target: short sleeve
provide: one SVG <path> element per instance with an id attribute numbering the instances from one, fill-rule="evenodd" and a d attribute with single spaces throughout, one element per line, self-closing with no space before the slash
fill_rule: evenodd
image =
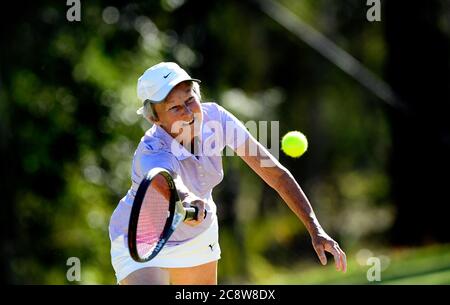
<path id="1" fill-rule="evenodd" d="M 246 128 L 241 121 L 240 121 L 230 112 L 221 106 L 217 104 L 218 109 L 220 114 L 221 123 L 223 130 L 225 145 L 226 145 L 234 150 L 246 142 L 250 135 L 249 131 Z"/>
<path id="2" fill-rule="evenodd" d="M 174 160 L 175 158 L 171 153 L 166 151 L 161 148 L 160 142 L 156 139 L 152 139 L 140 143 L 136 151 L 133 159 L 132 168 L 132 175 L 131 175 L 133 184 L 138 185 L 147 173 L 155 168 L 161 168 L 165 169 L 169 171 L 172 177 L 176 176 L 178 172 L 178 163 Z"/>
<path id="3" fill-rule="evenodd" d="M 172 176 L 172 177 L 176 176 L 177 171 L 176 166 L 174 160 L 174 156 L 171 154 L 166 152 L 148 153 L 143 152 L 135 161 L 135 165 L 137 173 L 138 173 L 142 176 L 146 175 L 147 173 L 155 168 L 162 168 L 168 170 Z"/>

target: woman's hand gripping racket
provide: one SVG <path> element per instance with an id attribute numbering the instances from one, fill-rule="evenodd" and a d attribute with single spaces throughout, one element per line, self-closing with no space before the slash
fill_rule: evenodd
<path id="1" fill-rule="evenodd" d="M 196 206 L 185 208 L 180 199 L 174 182 L 171 176 L 167 170 L 161 168 L 157 168 L 150 171 L 145 177 L 140 184 L 135 197 L 131 211 L 128 232 L 128 244 L 131 257 L 138 262 L 146 262 L 151 260 L 159 253 L 179 224 L 186 220 L 195 220 L 198 218 L 199 210 Z"/>

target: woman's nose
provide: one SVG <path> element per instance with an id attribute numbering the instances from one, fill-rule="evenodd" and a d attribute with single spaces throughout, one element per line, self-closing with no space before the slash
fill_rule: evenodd
<path id="1" fill-rule="evenodd" d="M 191 115 L 193 113 L 189 106 L 185 105 L 184 106 L 184 113 L 187 115 Z"/>

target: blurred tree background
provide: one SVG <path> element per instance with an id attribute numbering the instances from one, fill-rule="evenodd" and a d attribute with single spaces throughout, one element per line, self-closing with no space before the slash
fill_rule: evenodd
<path id="1" fill-rule="evenodd" d="M 81 21 L 68 22 L 65 14 L 69 8 L 64 1 L 12 2 L 1 18 L 0 114 L 1 189 L 1 279 L 7 283 L 66 284 L 67 258 L 77 257 L 81 259 L 82 283 L 115 284 L 114 272 L 110 262 L 108 224 L 111 213 L 130 185 L 130 162 L 139 140 L 150 125 L 134 113 L 139 106 L 135 90 L 137 78 L 148 67 L 161 61 L 176 61 L 193 76 L 201 79 L 203 100 L 219 102 L 243 121 L 280 121 L 280 135 L 291 130 L 302 130 L 310 140 L 309 150 L 301 159 L 292 159 L 280 154 L 280 161 L 290 169 L 308 196 L 323 226 L 346 250 L 351 268 L 345 280 L 357 282 L 364 278 L 364 263 L 358 262 L 367 249 L 384 249 L 394 279 L 402 279 L 402 260 L 409 257 L 417 268 L 416 281 L 423 282 L 423 274 L 439 274 L 431 282 L 450 282 L 450 249 L 444 244 L 450 241 L 446 219 L 449 201 L 446 195 L 450 170 L 450 7 L 447 1 L 382 1 L 382 22 L 368 22 L 366 1 L 286 0 L 277 1 L 343 48 L 390 85 L 409 110 L 405 113 L 389 106 L 264 13 L 256 1 L 198 1 L 190 0 L 110 1 L 81 1 Z M 225 179 L 214 193 L 219 210 L 222 257 L 219 267 L 219 282 L 224 283 L 285 283 L 318 282 L 341 281 L 338 275 L 320 267 L 304 227 L 275 193 L 237 157 L 224 157 Z M 405 246 L 416 246 L 409 253 L 399 252 Z M 291 272 L 303 277 L 282 277 Z"/>

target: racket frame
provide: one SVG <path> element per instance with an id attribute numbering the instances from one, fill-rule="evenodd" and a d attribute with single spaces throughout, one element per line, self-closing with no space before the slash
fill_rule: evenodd
<path id="1" fill-rule="evenodd" d="M 162 249 L 180 222 L 184 221 L 186 217 L 186 211 L 183 207 L 178 195 L 173 179 L 168 170 L 161 168 L 155 168 L 147 173 L 138 188 L 131 211 L 128 229 L 128 246 L 131 257 L 138 262 L 147 262 L 154 258 Z M 170 193 L 168 215 L 162 232 L 156 245 L 151 253 L 148 257 L 141 257 L 138 252 L 136 241 L 137 227 L 141 208 L 146 192 L 152 181 L 157 175 L 162 175 L 167 181 Z"/>

